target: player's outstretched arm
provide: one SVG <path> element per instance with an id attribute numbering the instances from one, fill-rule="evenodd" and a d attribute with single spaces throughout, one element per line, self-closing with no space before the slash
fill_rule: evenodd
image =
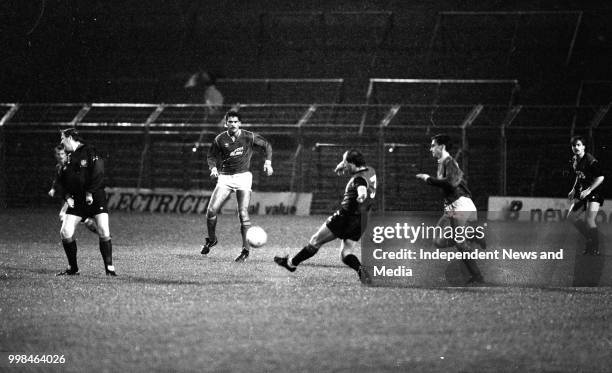
<path id="1" fill-rule="evenodd" d="M 334 171 L 338 176 L 342 176 L 346 174 L 347 170 L 346 164 L 345 163 L 343 159 L 335 168 Z"/>

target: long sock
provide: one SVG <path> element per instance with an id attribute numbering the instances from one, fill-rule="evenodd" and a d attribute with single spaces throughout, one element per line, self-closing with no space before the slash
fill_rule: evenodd
<path id="1" fill-rule="evenodd" d="M 100 252 L 102 256 L 105 267 L 113 265 L 112 264 L 112 245 L 111 238 L 109 237 L 100 237 L 99 243 L 100 251 Z"/>
<path id="2" fill-rule="evenodd" d="M 310 244 L 308 244 L 308 245 L 301 249 L 293 258 L 289 260 L 291 262 L 288 264 L 295 266 L 299 265 L 302 262 L 310 258 L 316 254 L 318 250 L 319 249 L 315 247 Z"/>
<path id="3" fill-rule="evenodd" d="M 77 259 L 77 245 L 75 240 L 71 239 L 63 239 L 62 242 L 67 258 L 69 265 L 72 270 L 78 270 Z"/>
<path id="4" fill-rule="evenodd" d="M 589 239 L 589 234 L 588 229 L 586 223 L 582 220 L 576 220 L 578 221 L 574 221 L 573 224 L 576 228 L 585 238 Z"/>
<path id="5" fill-rule="evenodd" d="M 596 227 L 592 227 L 594 228 L 589 228 L 589 233 L 591 244 L 591 252 L 596 255 L 599 251 L 599 241 L 598 228 Z"/>
<path id="6" fill-rule="evenodd" d="M 465 264 L 472 277 L 478 278 L 482 278 L 482 275 L 477 265 L 475 260 L 471 259 L 462 259 Z"/>
<path id="7" fill-rule="evenodd" d="M 247 239 L 247 232 L 251 225 L 250 219 L 243 219 L 245 220 L 241 220 L 241 225 L 240 229 L 242 238 L 243 246 L 246 250 L 250 250 L 250 245 Z"/>
<path id="8" fill-rule="evenodd" d="M 216 238 L 216 232 L 217 216 L 212 216 L 214 217 L 207 217 L 207 222 L 208 238 L 213 242 Z"/>
<path id="9" fill-rule="evenodd" d="M 358 271 L 361 266 L 361 264 L 359 260 L 356 256 L 352 254 L 348 254 L 348 255 L 342 257 L 342 262 L 356 271 Z"/>

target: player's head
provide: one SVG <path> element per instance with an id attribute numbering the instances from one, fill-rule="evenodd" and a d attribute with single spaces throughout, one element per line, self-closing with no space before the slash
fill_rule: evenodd
<path id="1" fill-rule="evenodd" d="M 356 172 L 360 168 L 366 165 L 364 156 L 356 149 L 350 149 L 343 153 L 343 158 L 340 164 L 336 168 L 336 172 L 341 172 L 342 174 L 348 172 L 349 174 Z"/>
<path id="2" fill-rule="evenodd" d="M 450 148 L 451 144 L 449 136 L 444 134 L 439 134 L 432 137 L 431 140 L 430 150 L 434 158 L 438 159 L 442 158 L 445 151 L 448 152 Z"/>
<path id="3" fill-rule="evenodd" d="M 65 149 L 63 144 L 60 143 L 60 144 L 55 147 L 54 150 L 54 155 L 56 160 L 58 164 L 62 164 L 63 165 L 66 161 L 67 157 Z"/>
<path id="4" fill-rule="evenodd" d="M 357 167 L 362 167 L 366 165 L 365 159 L 364 157 L 358 150 L 354 149 L 348 149 L 344 154 L 344 160 L 348 163 L 355 165 Z"/>
<path id="5" fill-rule="evenodd" d="M 227 130 L 229 134 L 233 136 L 239 130 L 241 123 L 241 119 L 240 114 L 236 111 L 230 111 L 226 113 L 225 118 L 225 127 L 229 130 Z"/>
<path id="6" fill-rule="evenodd" d="M 585 145 L 585 141 L 584 137 L 580 136 L 573 136 L 570 141 L 573 153 L 580 156 L 584 155 L 586 146 Z"/>
<path id="7" fill-rule="evenodd" d="M 84 142 L 84 140 L 75 128 L 72 128 L 61 131 L 61 142 L 64 146 L 66 150 L 70 152 L 75 150 L 79 144 Z"/>

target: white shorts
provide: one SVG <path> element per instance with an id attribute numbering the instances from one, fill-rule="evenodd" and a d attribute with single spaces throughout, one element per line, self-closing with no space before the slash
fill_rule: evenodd
<path id="1" fill-rule="evenodd" d="M 473 202 L 469 197 L 462 196 L 453 202 L 453 203 L 445 205 L 444 208 L 445 214 L 450 217 L 459 219 L 465 221 L 473 221 L 477 220 L 477 210 Z"/>
<path id="2" fill-rule="evenodd" d="M 217 187 L 222 187 L 234 191 L 238 190 L 251 191 L 252 185 L 252 172 L 243 172 L 239 173 L 230 175 L 220 174 L 217 183 Z"/>

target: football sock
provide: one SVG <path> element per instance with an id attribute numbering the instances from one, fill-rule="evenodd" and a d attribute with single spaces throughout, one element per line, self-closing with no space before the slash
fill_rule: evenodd
<path id="1" fill-rule="evenodd" d="M 308 244 L 308 245 L 301 249 L 293 258 L 288 260 L 290 266 L 296 266 L 300 264 L 302 262 L 310 258 L 316 254 L 318 250 L 319 249 L 310 244 Z"/>
<path id="2" fill-rule="evenodd" d="M 482 278 L 482 275 L 477 265 L 475 260 L 471 259 L 462 259 L 465 264 L 471 276 L 477 278 Z"/>
<path id="3" fill-rule="evenodd" d="M 599 228 L 595 227 L 593 228 L 589 228 L 589 237 L 591 244 L 591 252 L 596 254 L 599 250 L 599 240 L 598 229 Z"/>
<path id="4" fill-rule="evenodd" d="M 359 260 L 356 256 L 352 254 L 348 254 L 348 255 L 342 257 L 342 262 L 356 271 L 358 271 L 361 266 L 361 264 Z"/>
<path id="5" fill-rule="evenodd" d="M 208 237 L 211 241 L 215 241 L 216 239 L 216 234 L 215 232 L 216 230 L 217 216 L 213 216 L 211 217 L 207 217 L 207 223 Z"/>
<path id="6" fill-rule="evenodd" d="M 244 248 L 248 250 L 250 249 L 250 245 L 247 239 L 247 232 L 251 225 L 250 219 L 246 218 L 248 219 L 241 219 L 241 225 L 240 229 L 242 238 L 243 246 Z"/>
<path id="7" fill-rule="evenodd" d="M 71 238 L 69 239 L 63 239 L 62 242 L 67 258 L 69 265 L 72 270 L 78 270 L 77 259 L 77 246 L 76 241 Z"/>
<path id="8" fill-rule="evenodd" d="M 105 268 L 108 266 L 112 266 L 112 245 L 111 238 L 109 237 L 100 237 L 99 242 L 100 252 L 102 256 L 104 262 Z"/>

